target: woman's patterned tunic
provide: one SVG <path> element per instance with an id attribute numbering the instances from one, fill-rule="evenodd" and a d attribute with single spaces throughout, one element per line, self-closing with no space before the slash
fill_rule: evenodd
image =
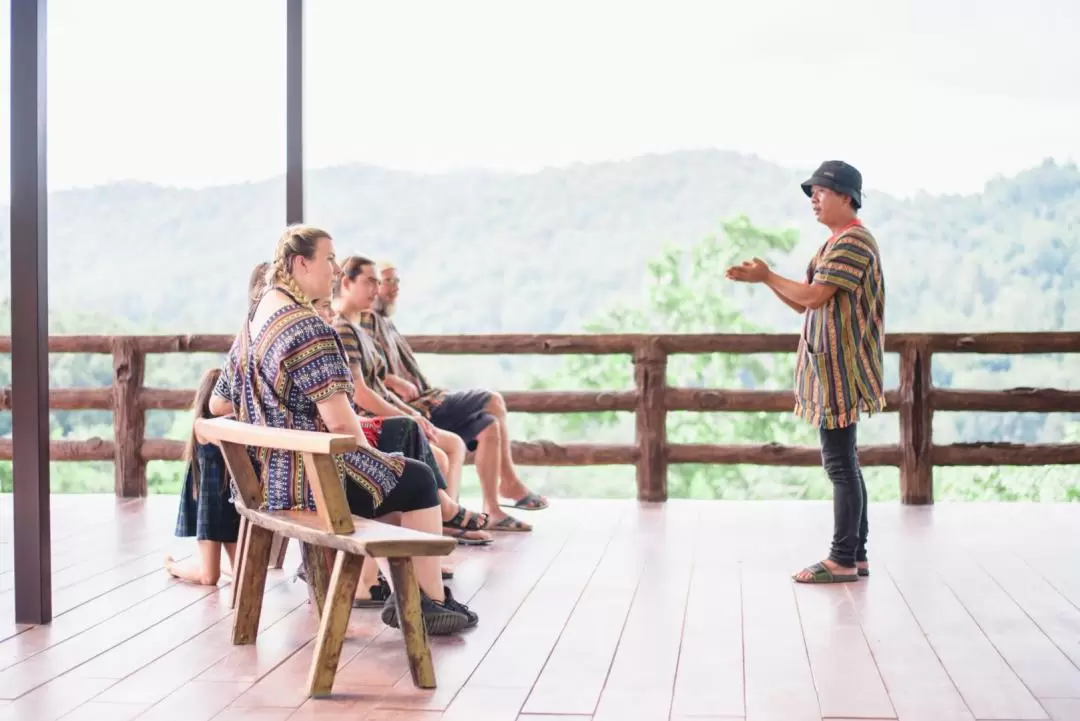
<path id="1" fill-rule="evenodd" d="M 315 405 L 337 393 L 345 393 L 351 404 L 355 388 L 340 338 L 322 319 L 306 306 L 290 304 L 273 313 L 253 338 L 246 323 L 232 345 L 214 393 L 231 402 L 240 421 L 277 428 L 323 432 L 327 430 Z M 291 451 L 249 448 L 249 454 L 263 487 L 263 508 L 270 510 L 315 509 L 314 496 L 304 472 L 302 455 Z M 355 451 L 333 456 L 342 480 L 355 483 L 372 495 L 376 509 L 396 485 L 405 467 L 401 454 L 387 454 L 373 449 L 359 448 Z"/>

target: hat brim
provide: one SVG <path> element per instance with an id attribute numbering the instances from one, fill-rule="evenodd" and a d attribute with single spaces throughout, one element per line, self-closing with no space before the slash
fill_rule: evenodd
<path id="1" fill-rule="evenodd" d="M 807 197 L 811 197 L 813 185 L 819 186 L 828 188 L 838 193 L 849 196 L 853 199 L 855 208 L 857 209 L 861 208 L 862 202 L 860 192 L 842 185 L 831 178 L 820 176 L 813 176 L 801 184 L 801 188 Z"/>

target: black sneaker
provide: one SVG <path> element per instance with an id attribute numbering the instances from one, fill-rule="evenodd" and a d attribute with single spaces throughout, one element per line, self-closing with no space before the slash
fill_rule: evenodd
<path id="1" fill-rule="evenodd" d="M 445 597 L 443 605 L 447 608 L 462 614 L 468 619 L 466 628 L 475 627 L 478 623 L 478 615 L 462 603 L 453 598 L 452 594 L 449 588 L 444 585 L 444 591 Z"/>
<path id="2" fill-rule="evenodd" d="M 428 634 L 435 636 L 455 634 L 465 629 L 469 624 L 469 617 L 464 614 L 445 605 L 437 603 L 421 591 L 421 611 Z M 399 628 L 399 622 L 396 604 L 396 594 L 391 593 L 383 606 L 380 619 L 387 625 L 393 628 Z"/>

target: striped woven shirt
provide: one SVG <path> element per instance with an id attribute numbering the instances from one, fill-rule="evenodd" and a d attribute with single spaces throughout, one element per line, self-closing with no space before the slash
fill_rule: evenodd
<path id="1" fill-rule="evenodd" d="M 883 368 L 885 301 L 885 286 L 878 246 L 871 232 L 857 221 L 824 243 L 808 266 L 806 282 L 836 286 L 837 292 L 820 308 L 807 310 L 798 349 L 795 376 L 796 415 L 813 425 L 829 429 L 842 428 L 858 422 L 861 410 L 869 415 L 884 410 Z"/>

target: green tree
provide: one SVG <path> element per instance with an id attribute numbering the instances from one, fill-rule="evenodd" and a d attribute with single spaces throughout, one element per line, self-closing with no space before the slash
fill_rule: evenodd
<path id="1" fill-rule="evenodd" d="M 698 333 L 709 332 L 754 333 L 771 331 L 753 322 L 745 311 L 748 289 L 725 280 L 725 269 L 753 255 L 772 262 L 795 247 L 799 239 L 795 231 L 766 230 L 755 226 L 743 215 L 722 222 L 722 231 L 689 248 L 668 247 L 648 265 L 646 301 L 638 307 L 618 306 L 584 327 L 587 333 Z M 821 496 L 828 489 L 819 472 L 743 466 L 685 464 L 669 468 L 669 490 L 671 497 L 735 498 Z M 793 354 L 734 354 L 675 355 L 668 360 L 668 384 L 675 387 L 777 389 L 791 388 L 794 359 Z M 816 439 L 808 426 L 790 414 L 673 412 L 668 415 L 667 436 L 672 443 L 813 443 Z M 604 390 L 630 387 L 630 364 L 621 356 L 568 356 L 555 373 L 532 379 L 531 389 L 581 389 Z M 610 412 L 529 419 L 528 435 L 581 440 L 624 440 L 633 423 L 627 414 Z"/>

